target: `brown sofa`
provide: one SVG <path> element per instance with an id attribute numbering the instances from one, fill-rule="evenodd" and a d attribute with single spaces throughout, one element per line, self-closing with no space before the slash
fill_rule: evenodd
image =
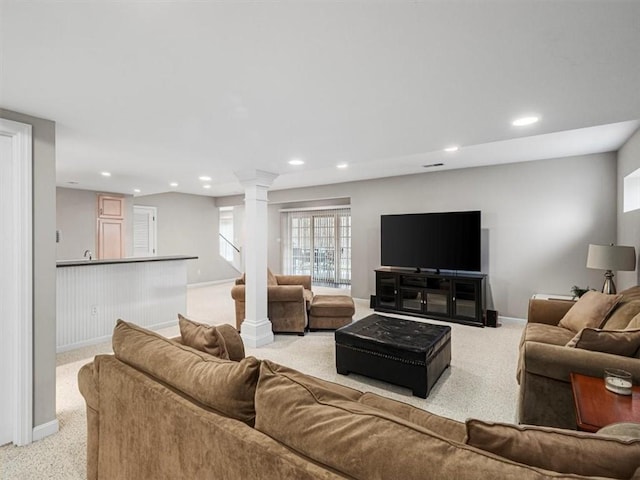
<path id="1" fill-rule="evenodd" d="M 313 296 L 311 289 L 311 275 L 273 275 L 269 272 L 268 289 L 268 317 L 272 324 L 272 332 L 277 333 L 296 333 L 303 335 L 308 325 L 308 313 Z M 239 332 L 245 317 L 245 285 L 244 276 L 235 280 L 235 284 L 232 288 L 231 295 L 235 302 L 236 326 Z"/>
<path id="2" fill-rule="evenodd" d="M 521 480 L 551 478 L 639 478 L 640 440 L 609 436 L 472 421 L 460 423 L 390 399 L 327 382 L 268 361 L 260 361 L 252 357 L 224 360 L 124 322 L 118 322 L 113 335 L 114 355 L 100 355 L 79 370 L 79 388 L 87 403 L 87 479 L 155 479 L 300 479 L 440 479 L 517 478 Z"/>
<path id="3" fill-rule="evenodd" d="M 529 303 L 528 320 L 520 341 L 517 377 L 520 386 L 518 400 L 518 423 L 576 429 L 576 417 L 569 375 L 572 372 L 595 377 L 603 377 L 604 368 L 619 368 L 631 372 L 636 386 L 640 381 L 640 349 L 628 356 L 580 348 L 571 348 L 565 345 L 576 336 L 576 331 L 558 325 L 565 315 L 574 305 L 572 301 L 531 299 Z M 621 301 L 604 317 L 604 323 L 600 326 L 602 330 L 625 330 L 640 312 L 640 285 L 621 292 Z"/>

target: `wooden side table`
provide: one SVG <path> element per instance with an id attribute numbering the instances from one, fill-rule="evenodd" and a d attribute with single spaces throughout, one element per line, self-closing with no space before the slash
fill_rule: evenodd
<path id="1" fill-rule="evenodd" d="M 640 386 L 633 386 L 632 395 L 620 395 L 609 391 L 605 387 L 603 378 L 591 377 L 571 372 L 570 377 L 576 413 L 576 420 L 579 431 L 595 432 L 606 425 L 619 422 L 640 422 Z"/>

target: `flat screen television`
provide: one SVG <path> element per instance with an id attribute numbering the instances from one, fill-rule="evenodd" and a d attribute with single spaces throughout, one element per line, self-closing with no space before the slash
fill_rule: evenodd
<path id="1" fill-rule="evenodd" d="M 381 215 L 381 265 L 388 266 L 421 269 L 451 270 L 476 272 L 481 270 L 481 211 L 464 211 L 462 212 L 430 213 L 391 215 Z"/>

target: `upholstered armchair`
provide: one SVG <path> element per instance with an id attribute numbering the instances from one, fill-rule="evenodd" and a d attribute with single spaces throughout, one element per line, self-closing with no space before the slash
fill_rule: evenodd
<path id="1" fill-rule="evenodd" d="M 576 429 L 576 419 L 570 379 L 571 372 L 594 377 L 603 377 L 605 368 L 618 368 L 632 372 L 634 384 L 640 383 L 640 348 L 637 348 L 640 325 L 640 287 L 633 287 L 621 293 L 621 298 L 614 308 L 601 310 L 602 322 L 596 318 L 592 326 L 579 324 L 593 312 L 575 307 L 572 301 L 530 299 L 529 303 L 528 322 L 524 330 L 520 344 L 517 378 L 520 386 L 518 400 L 518 423 Z M 579 313 L 571 324 L 565 321 L 570 310 Z"/>
<path id="2" fill-rule="evenodd" d="M 297 333 L 303 336 L 308 324 L 308 313 L 313 296 L 311 289 L 311 275 L 274 275 L 269 272 L 267 289 L 268 293 L 268 316 L 272 324 L 273 333 Z M 241 325 L 245 317 L 245 284 L 244 275 L 240 278 L 236 279 L 235 284 L 232 288 L 231 295 L 235 302 L 236 324 L 237 329 L 241 330 Z"/>

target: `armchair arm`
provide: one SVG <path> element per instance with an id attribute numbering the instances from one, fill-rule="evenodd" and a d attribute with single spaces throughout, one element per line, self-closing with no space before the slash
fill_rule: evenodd
<path id="1" fill-rule="evenodd" d="M 244 302 L 245 300 L 245 285 L 234 285 L 231 290 L 231 296 L 235 301 L 239 301 Z"/>
<path id="2" fill-rule="evenodd" d="M 636 384 L 640 381 L 640 358 L 628 357 L 600 352 L 562 346 L 553 345 L 536 342 L 525 342 L 524 347 L 524 365 L 526 372 L 562 381 L 569 382 L 569 373 L 573 372 L 594 377 L 603 377 L 605 367 L 623 369 L 631 373 Z"/>
<path id="3" fill-rule="evenodd" d="M 311 290 L 311 275 L 275 275 L 278 285 L 302 285 L 306 290 Z"/>
<path id="4" fill-rule="evenodd" d="M 268 294 L 268 301 L 271 302 L 283 301 L 288 302 L 304 302 L 304 289 L 302 285 L 280 285 L 276 286 L 267 286 Z"/>
<path id="5" fill-rule="evenodd" d="M 280 285 L 276 286 L 267 286 L 268 302 L 281 301 L 304 302 L 304 289 L 302 285 Z M 234 300 L 244 302 L 245 300 L 245 285 L 234 285 L 231 290 L 231 295 Z"/>
<path id="6" fill-rule="evenodd" d="M 575 303 L 571 301 L 538 299 L 530 299 L 529 302 L 527 322 L 530 323 L 542 323 L 552 325 L 557 325 L 562 318 Z"/>

